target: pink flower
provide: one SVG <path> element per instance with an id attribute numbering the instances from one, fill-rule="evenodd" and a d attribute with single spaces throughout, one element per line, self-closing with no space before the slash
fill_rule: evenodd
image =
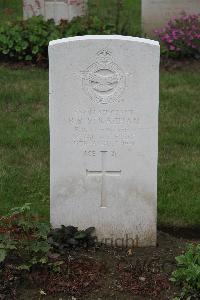
<path id="1" fill-rule="evenodd" d="M 173 50 L 171 51 L 175 50 L 175 47 L 173 45 L 170 45 L 170 50 Z"/>
<path id="2" fill-rule="evenodd" d="M 199 44 L 200 40 L 200 14 L 185 15 L 187 14 L 185 13 L 180 17 L 174 17 L 170 19 L 166 26 L 162 29 L 155 31 L 162 43 L 162 46 L 166 48 L 169 52 L 165 52 L 168 53 L 173 52 L 173 58 L 175 53 L 178 56 L 195 56 L 198 52 L 200 56 L 200 48 Z"/>

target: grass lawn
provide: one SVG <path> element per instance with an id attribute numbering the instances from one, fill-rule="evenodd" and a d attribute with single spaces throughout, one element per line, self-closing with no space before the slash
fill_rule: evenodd
<path id="1" fill-rule="evenodd" d="M 1 213 L 6 211 L 10 208 L 25 202 L 31 202 L 36 211 L 43 215 L 47 216 L 49 212 L 49 143 L 48 120 L 48 75 L 46 71 L 29 69 L 25 70 L 12 70 L 2 67 L 0 69 L 0 118 L 1 122 L 0 131 L 0 201 L 0 207 Z"/>
<path id="2" fill-rule="evenodd" d="M 160 117 L 159 122 L 160 126 L 159 135 L 159 164 L 158 169 L 159 173 L 158 180 L 158 224 L 183 226 L 192 225 L 200 225 L 200 185 L 199 183 L 200 175 L 200 107 L 199 103 L 200 97 L 200 70 L 195 72 L 189 71 L 177 71 L 172 73 L 166 72 L 161 72 L 160 101 Z"/>
<path id="3" fill-rule="evenodd" d="M 0 70 L 0 118 L 1 122 L 0 131 L 0 197 L 1 201 L 0 214 L 5 213 L 9 208 L 27 202 L 31 202 L 35 211 L 48 218 L 49 214 L 49 143 L 48 120 L 48 71 L 34 68 L 21 69 L 15 70 L 1 65 Z M 193 226 L 200 225 L 200 187 L 199 183 L 200 173 L 200 118 L 199 99 L 200 83 L 199 79 L 200 71 L 179 71 L 171 72 L 161 71 L 160 121 L 159 144 L 158 206 L 158 219 L 159 225 Z"/>

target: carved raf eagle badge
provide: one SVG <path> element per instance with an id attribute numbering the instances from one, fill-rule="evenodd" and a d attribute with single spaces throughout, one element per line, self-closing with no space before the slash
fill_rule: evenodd
<path id="1" fill-rule="evenodd" d="M 109 104 L 120 101 L 120 97 L 124 91 L 125 85 L 125 76 L 123 72 L 119 66 L 115 63 L 114 63 L 110 52 L 104 49 L 97 53 L 97 58 L 96 62 L 89 66 L 86 71 L 83 72 L 82 81 L 83 87 L 85 91 L 90 97 L 94 102 L 101 104 Z"/>

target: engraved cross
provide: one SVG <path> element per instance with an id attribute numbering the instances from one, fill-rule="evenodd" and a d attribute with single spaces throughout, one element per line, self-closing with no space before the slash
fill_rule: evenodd
<path id="1" fill-rule="evenodd" d="M 90 170 L 86 169 L 86 175 L 89 176 L 101 176 L 101 208 L 106 208 L 106 176 L 120 176 L 121 174 L 121 170 L 118 171 L 106 170 L 105 166 L 105 162 L 106 156 L 107 151 L 101 151 L 101 170 Z"/>

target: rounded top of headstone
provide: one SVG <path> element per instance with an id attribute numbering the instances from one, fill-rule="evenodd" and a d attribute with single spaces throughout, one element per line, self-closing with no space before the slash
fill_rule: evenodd
<path id="1" fill-rule="evenodd" d="M 159 43 L 158 41 L 142 38 L 129 36 L 115 35 L 87 35 L 83 36 L 78 36 L 66 38 L 59 39 L 50 41 L 49 46 L 49 47 L 56 46 L 60 44 L 63 44 L 71 42 L 83 41 L 92 40 L 111 40 L 128 41 L 141 43 L 159 47 Z"/>

